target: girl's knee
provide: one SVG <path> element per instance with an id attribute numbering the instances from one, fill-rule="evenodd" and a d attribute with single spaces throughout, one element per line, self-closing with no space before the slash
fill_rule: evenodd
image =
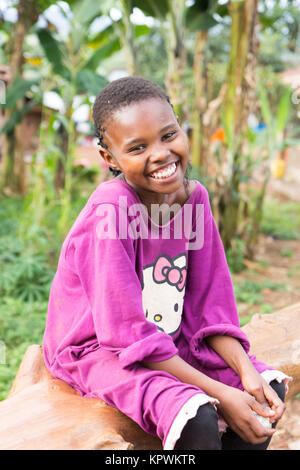
<path id="1" fill-rule="evenodd" d="M 221 442 L 218 427 L 218 415 L 213 405 L 207 402 L 207 404 L 200 406 L 195 417 L 189 420 L 182 431 L 181 435 L 175 446 L 175 450 L 221 450 Z"/>
<path id="2" fill-rule="evenodd" d="M 276 380 L 274 380 L 270 382 L 270 385 L 274 390 L 282 401 L 284 401 L 285 397 L 285 387 L 284 382 L 279 382 Z"/>

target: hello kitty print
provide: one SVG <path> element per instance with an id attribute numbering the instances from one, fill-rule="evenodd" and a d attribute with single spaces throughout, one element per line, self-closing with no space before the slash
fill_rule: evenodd
<path id="1" fill-rule="evenodd" d="M 142 289 L 143 307 L 147 320 L 156 324 L 158 329 L 170 335 L 174 335 L 178 330 L 180 326 L 183 308 L 186 279 L 187 272 L 186 265 L 186 254 L 181 254 L 172 258 L 165 254 L 160 254 L 153 264 L 148 265 L 143 268 L 143 278 Z"/>

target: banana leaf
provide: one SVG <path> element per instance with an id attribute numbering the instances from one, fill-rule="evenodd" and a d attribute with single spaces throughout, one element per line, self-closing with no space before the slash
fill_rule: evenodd
<path id="1" fill-rule="evenodd" d="M 279 102 L 276 118 L 275 135 L 277 135 L 282 132 L 283 132 L 287 124 L 289 118 L 290 112 L 290 91 L 291 90 L 287 89 L 281 98 Z"/>
<path id="2" fill-rule="evenodd" d="M 85 69 L 89 69 L 93 71 L 96 71 L 101 62 L 111 56 L 112 54 L 121 49 L 121 46 L 120 41 L 118 37 L 115 37 L 109 41 L 101 47 L 95 51 L 85 64 L 83 68 Z"/>
<path id="3" fill-rule="evenodd" d="M 30 100 L 32 101 L 27 102 L 23 107 L 12 114 L 9 119 L 5 122 L 4 126 L 0 129 L 0 135 L 2 134 L 11 132 L 15 127 L 15 126 L 21 122 L 26 113 L 32 109 L 37 103 L 34 100 Z"/>
<path id="4" fill-rule="evenodd" d="M 108 80 L 104 76 L 100 75 L 89 69 L 80 69 L 75 78 L 75 82 L 77 90 L 77 92 L 88 92 L 93 95 L 97 95 L 104 86 L 108 84 Z"/>
<path id="5" fill-rule="evenodd" d="M 71 80 L 71 75 L 70 71 L 64 64 L 64 57 L 61 45 L 47 29 L 42 28 L 37 30 L 37 35 L 39 39 L 41 45 L 49 62 L 53 65 L 53 69 L 55 73 L 61 76 L 67 80 Z"/>
<path id="6" fill-rule="evenodd" d="M 35 83 L 37 82 L 33 81 L 26 80 L 19 76 L 16 76 L 12 83 L 8 88 L 6 92 L 6 102 L 7 103 L 3 104 L 3 108 L 5 108 L 9 109 L 16 105 L 16 104 L 20 99 L 24 98 L 25 94 L 31 89 L 32 85 L 37 84 Z"/>

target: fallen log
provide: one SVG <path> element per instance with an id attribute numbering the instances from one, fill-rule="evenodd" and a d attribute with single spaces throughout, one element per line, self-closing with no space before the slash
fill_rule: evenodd
<path id="1" fill-rule="evenodd" d="M 7 399 L 0 403 L 1 420 L 0 425 L 0 449 L 7 450 L 126 450 L 162 449 L 161 442 L 158 438 L 149 435 L 142 431 L 139 426 L 118 410 L 108 405 L 100 399 L 88 398 L 81 397 L 80 393 L 66 383 L 51 376 L 44 364 L 41 345 L 32 345 L 27 349 Z"/>
<path id="2" fill-rule="evenodd" d="M 27 349 L 7 399 L 0 403 L 0 450 L 86 450 L 90 449 L 107 450 L 162 450 L 162 445 L 159 439 L 146 433 L 135 423 L 118 410 L 106 404 L 100 399 L 84 398 L 69 385 L 52 377 L 44 366 L 41 345 L 32 345 Z M 255 315 L 243 329 L 248 336 L 252 346 L 251 353 L 267 363 L 293 377 L 287 399 L 300 392 L 300 303 L 267 315 Z"/>
<path id="3" fill-rule="evenodd" d="M 298 303 L 271 314 L 257 314 L 252 317 L 251 321 L 242 328 L 249 338 L 251 345 L 251 351 L 257 358 L 294 378 L 289 385 L 289 391 L 287 399 L 300 392 L 300 303 Z"/>

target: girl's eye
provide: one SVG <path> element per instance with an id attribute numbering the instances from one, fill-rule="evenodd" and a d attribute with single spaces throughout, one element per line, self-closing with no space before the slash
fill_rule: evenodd
<path id="1" fill-rule="evenodd" d="M 167 140 L 174 136 L 176 133 L 176 131 L 172 132 L 170 132 L 166 134 L 163 136 L 163 140 Z"/>
<path id="2" fill-rule="evenodd" d="M 130 149 L 129 148 L 129 152 L 134 152 L 144 150 L 144 146 L 143 145 L 139 145 L 134 147 Z"/>

